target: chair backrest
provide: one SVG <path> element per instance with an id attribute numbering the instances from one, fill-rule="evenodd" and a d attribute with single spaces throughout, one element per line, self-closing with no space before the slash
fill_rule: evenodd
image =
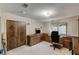
<path id="1" fill-rule="evenodd" d="M 52 31 L 51 35 L 55 35 L 55 36 L 60 34 L 57 32 L 59 31 Z"/>
<path id="2" fill-rule="evenodd" d="M 51 36 L 52 42 L 59 43 L 59 35 L 58 31 L 52 31 Z"/>

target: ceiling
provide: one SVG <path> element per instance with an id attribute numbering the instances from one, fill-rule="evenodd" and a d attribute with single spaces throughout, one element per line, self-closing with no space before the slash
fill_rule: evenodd
<path id="1" fill-rule="evenodd" d="M 23 3 L 0 3 L 0 9 L 5 11 L 8 12 L 21 16 L 26 17 L 28 17 L 35 20 L 46 21 L 55 20 L 60 18 L 74 16 L 79 15 L 79 4 L 77 3 L 68 3 L 70 4 L 66 3 L 27 3 L 28 5 L 29 6 L 25 7 L 24 8 Z"/>

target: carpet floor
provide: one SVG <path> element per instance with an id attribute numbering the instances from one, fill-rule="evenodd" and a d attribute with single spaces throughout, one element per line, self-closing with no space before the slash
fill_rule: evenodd
<path id="1" fill-rule="evenodd" d="M 67 48 L 57 49 L 57 47 L 54 51 L 53 47 L 50 47 L 51 44 L 47 42 L 43 41 L 44 42 L 41 42 L 33 46 L 29 47 L 30 46 L 25 46 L 25 45 L 14 49 L 7 52 L 7 55 L 71 55 L 71 50 L 70 52 Z"/>

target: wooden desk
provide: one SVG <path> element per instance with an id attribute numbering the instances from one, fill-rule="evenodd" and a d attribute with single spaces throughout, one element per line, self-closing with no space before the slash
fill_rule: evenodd
<path id="1" fill-rule="evenodd" d="M 28 35 L 27 38 L 27 45 L 31 46 L 36 44 L 42 41 L 51 42 L 51 38 L 48 34 L 44 33 L 43 34 L 39 34 L 38 36 L 38 34 Z"/>
<path id="2" fill-rule="evenodd" d="M 73 52 L 75 53 L 73 54 L 79 55 L 79 44 L 75 46 Z"/>
<path id="3" fill-rule="evenodd" d="M 70 51 L 72 48 L 72 38 L 68 37 L 63 37 L 60 39 L 60 43 L 63 44 L 63 47 L 68 48 Z"/>
<path id="4" fill-rule="evenodd" d="M 38 35 L 39 34 L 36 34 L 32 35 L 28 35 L 27 38 L 27 45 L 31 46 L 36 44 L 40 42 L 41 42 L 41 35 L 40 34 Z"/>
<path id="5" fill-rule="evenodd" d="M 42 41 L 51 42 L 51 38 L 48 34 L 44 33 L 43 33 L 41 37 L 41 39 Z"/>
<path id="6" fill-rule="evenodd" d="M 72 39 L 72 55 L 77 53 L 78 54 L 79 52 L 78 50 L 79 46 L 77 46 L 79 43 L 79 37 L 74 36 L 70 36 Z M 75 48 L 76 46 L 77 48 L 76 50 Z M 77 52 L 76 51 L 77 49 Z"/>
<path id="7" fill-rule="evenodd" d="M 72 56 L 74 53 L 77 54 L 79 53 L 78 51 L 79 45 L 78 47 L 79 41 L 79 37 L 73 36 L 66 36 L 68 37 L 63 37 L 61 41 L 62 41 L 63 46 L 69 49 L 70 50 L 72 50 Z M 76 47 L 76 48 L 75 49 L 75 47 Z M 76 53 L 76 51 L 77 51 L 77 52 Z"/>

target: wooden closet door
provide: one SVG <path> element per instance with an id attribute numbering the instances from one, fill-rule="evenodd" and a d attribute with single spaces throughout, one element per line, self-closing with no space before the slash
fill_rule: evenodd
<path id="1" fill-rule="evenodd" d="M 16 22 L 11 20 L 7 20 L 7 49 L 8 51 L 17 47 L 17 45 L 16 42 L 17 44 L 16 37 L 16 30 L 17 26 L 16 28 Z"/>
<path id="2" fill-rule="evenodd" d="M 23 22 L 19 22 L 19 38 L 20 46 L 27 44 L 26 43 L 26 24 Z"/>
<path id="3" fill-rule="evenodd" d="M 10 50 L 18 47 L 26 44 L 26 24 L 23 22 L 16 21 L 8 20 L 7 23 L 7 50 L 9 51 Z"/>

